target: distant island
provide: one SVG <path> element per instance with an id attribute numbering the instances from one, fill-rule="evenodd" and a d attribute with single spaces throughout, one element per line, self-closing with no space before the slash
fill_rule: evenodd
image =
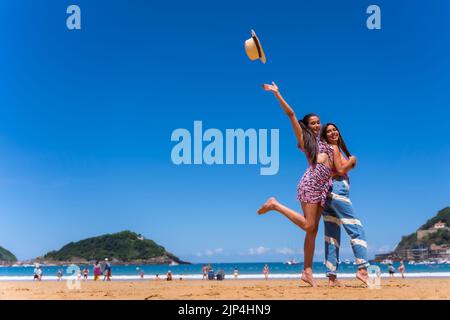
<path id="1" fill-rule="evenodd" d="M 16 256 L 8 250 L 0 246 L 0 265 L 8 265 L 16 262 L 17 260 Z"/>
<path id="2" fill-rule="evenodd" d="M 43 257 L 38 257 L 32 261 L 33 263 L 52 264 L 56 264 L 60 265 L 73 263 L 80 264 L 92 263 L 98 260 L 103 260 L 107 258 L 112 262 L 116 264 L 187 264 L 190 263 L 182 261 L 177 257 L 166 251 L 164 247 L 159 245 L 152 240 L 144 238 L 142 235 L 129 231 L 122 231 L 122 232 L 111 234 L 107 234 L 82 240 L 77 242 L 71 242 L 64 246 L 60 250 L 47 252 Z"/>
<path id="3" fill-rule="evenodd" d="M 434 217 L 430 219 L 415 232 L 409 235 L 403 237 L 396 247 L 394 251 L 376 255 L 374 261 L 379 262 L 390 260 L 397 261 L 395 260 L 422 261 L 444 261 L 450 259 L 450 207 L 446 207 L 438 212 Z"/>

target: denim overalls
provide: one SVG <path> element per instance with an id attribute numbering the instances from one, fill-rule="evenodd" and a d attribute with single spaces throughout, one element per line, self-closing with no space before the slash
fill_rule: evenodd
<path id="1" fill-rule="evenodd" d="M 325 263 L 327 270 L 327 276 L 336 275 L 339 263 L 340 231 L 341 224 L 351 239 L 351 244 L 355 259 L 356 264 L 358 268 L 366 268 L 370 265 L 367 260 L 367 243 L 363 227 L 360 221 L 356 216 L 353 210 L 352 204 L 349 198 L 349 187 L 348 178 L 344 177 L 335 177 L 327 199 L 326 205 L 322 213 L 325 227 Z"/>

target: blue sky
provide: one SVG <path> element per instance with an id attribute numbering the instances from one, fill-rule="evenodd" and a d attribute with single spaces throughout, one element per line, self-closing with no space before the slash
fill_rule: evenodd
<path id="1" fill-rule="evenodd" d="M 448 128 L 450 93 L 450 22 L 447 18 L 450 7 L 449 1 L 290 1 L 266 1 L 242 3 L 237 1 L 197 1 L 164 3 L 160 1 L 5 1 L 0 4 L 1 75 L 0 82 L 0 245 L 10 249 L 21 259 L 28 259 L 59 248 L 67 242 L 128 229 L 151 238 L 185 260 L 196 262 L 247 261 L 281 261 L 295 257 L 301 260 L 304 233 L 275 212 L 260 218 L 255 211 L 272 194 L 291 208 L 300 208 L 296 198 L 296 186 L 308 164 L 298 149 L 289 122 L 272 96 L 261 90 L 260 84 L 274 80 L 299 116 L 311 112 L 319 113 L 323 122 L 331 121 L 338 124 L 350 150 L 358 157 L 358 168 L 351 173 L 352 201 L 366 229 L 371 255 L 393 248 L 402 235 L 411 233 L 439 210 L 449 205 L 450 175 L 448 164 L 450 153 Z M 171 132 L 179 127 L 193 130 L 193 120 L 201 120 L 205 128 L 276 128 L 280 130 L 280 170 L 276 176 L 260 176 L 258 166 L 175 166 L 171 161 Z M 242 46 L 251 29 L 256 29 L 269 61 L 264 65 L 248 59 Z M 71 4 L 79 4 L 82 14 L 82 31 L 69 31 L 66 27 L 66 8 Z M 382 30 L 366 29 L 366 8 L 374 2 L 382 8 Z M 323 260 L 323 231 L 321 222 L 315 260 Z M 351 258 L 350 245 L 344 235 L 343 256 Z"/>

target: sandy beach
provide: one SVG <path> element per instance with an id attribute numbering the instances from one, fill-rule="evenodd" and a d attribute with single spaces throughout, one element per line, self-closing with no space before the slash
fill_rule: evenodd
<path id="1" fill-rule="evenodd" d="M 290 300 L 329 299 L 362 300 L 421 299 L 450 299 L 450 279 L 432 279 L 426 278 L 404 279 L 382 279 L 381 289 L 369 289 L 364 287 L 356 280 L 343 280 L 344 287 L 334 288 L 328 288 L 326 280 L 318 280 L 319 288 L 309 288 L 298 280 L 226 280 L 222 282 L 217 281 L 185 280 L 163 281 L 148 280 L 138 281 L 94 282 L 82 282 L 80 290 L 69 290 L 65 281 L 59 282 L 48 281 L 38 282 L 0 282 L 0 300 L 11 299 L 18 299 L 85 300 L 110 299 L 155 300 L 161 299 L 166 300 L 192 300 L 201 299 L 212 300 L 216 299 L 233 300 L 250 300 L 254 299 L 269 300 L 274 299 Z"/>

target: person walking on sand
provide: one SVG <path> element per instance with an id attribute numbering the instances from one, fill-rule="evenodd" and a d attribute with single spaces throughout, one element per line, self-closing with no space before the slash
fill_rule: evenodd
<path id="1" fill-rule="evenodd" d="M 400 272 L 403 279 L 405 278 L 404 271 L 405 273 L 405 267 L 404 262 L 402 259 L 400 262 L 400 266 L 398 267 L 398 271 Z"/>
<path id="2" fill-rule="evenodd" d="M 39 281 L 41 281 L 43 276 L 43 270 L 41 265 L 40 267 L 39 265 L 38 270 Z"/>
<path id="3" fill-rule="evenodd" d="M 234 278 L 235 279 L 237 279 L 239 274 L 238 268 L 236 267 L 235 267 L 233 272 Z"/>
<path id="4" fill-rule="evenodd" d="M 57 274 L 57 281 L 61 281 L 63 273 L 61 269 L 58 269 Z"/>
<path id="5" fill-rule="evenodd" d="M 105 258 L 104 267 L 104 276 L 103 281 L 111 281 L 111 266 L 108 260 L 108 258 Z"/>
<path id="6" fill-rule="evenodd" d="M 395 268 L 393 266 L 391 262 L 388 267 L 388 270 L 390 277 L 394 277 L 395 272 Z"/>
<path id="7" fill-rule="evenodd" d="M 36 265 L 34 271 L 34 275 L 33 280 L 37 281 L 41 281 L 42 277 L 42 270 L 40 266 Z"/>
<path id="8" fill-rule="evenodd" d="M 88 279 L 89 270 L 88 267 L 85 267 L 83 271 L 83 276 L 85 281 L 89 280 Z"/>
<path id="9" fill-rule="evenodd" d="M 268 280 L 270 269 L 269 271 L 269 267 L 268 264 L 265 264 L 263 269 L 263 273 L 266 281 L 267 280 Z"/>
<path id="10" fill-rule="evenodd" d="M 313 277 L 313 273 L 312 269 L 316 238 L 322 211 L 325 206 L 328 192 L 332 184 L 331 176 L 334 165 L 334 158 L 333 148 L 325 142 L 321 140 L 319 136 L 321 126 L 319 117 L 315 114 L 307 114 L 301 121 L 297 120 L 295 113 L 282 96 L 277 85 L 273 81 L 271 85 L 267 84 L 263 85 L 264 90 L 271 92 L 274 94 L 290 121 L 297 139 L 297 147 L 304 152 L 309 163 L 308 167 L 297 187 L 297 200 L 301 202 L 303 215 L 283 205 L 273 197 L 269 198 L 264 205 L 262 205 L 258 211 L 259 214 L 264 214 L 269 211 L 273 210 L 282 214 L 306 232 L 306 236 L 304 242 L 304 269 L 300 278 L 314 288 L 317 285 Z"/>
<path id="11" fill-rule="evenodd" d="M 99 280 L 101 275 L 102 275 L 101 266 L 98 260 L 97 260 L 94 265 L 93 269 L 94 277 L 94 281 L 95 281 Z"/>
<path id="12" fill-rule="evenodd" d="M 205 263 L 202 267 L 202 273 L 203 275 L 202 280 L 203 280 L 207 279 L 208 269 L 207 265 Z"/>
<path id="13" fill-rule="evenodd" d="M 339 286 L 337 279 L 337 272 L 339 264 L 339 249 L 341 244 L 340 237 L 341 225 L 350 237 L 352 249 L 354 254 L 357 267 L 356 278 L 367 285 L 368 277 L 367 269 L 370 265 L 367 258 L 367 244 L 364 229 L 362 223 L 356 215 L 349 197 L 350 185 L 348 172 L 354 168 L 356 164 L 356 158 L 351 155 L 343 139 L 337 126 L 331 123 L 327 123 L 321 130 L 321 139 L 333 147 L 336 165 L 332 177 L 333 183 L 328 194 L 326 205 L 322 213 L 324 223 L 325 241 L 325 263 L 327 270 L 326 274 L 329 280 L 329 286 Z M 346 159 L 341 153 L 345 153 Z"/>

